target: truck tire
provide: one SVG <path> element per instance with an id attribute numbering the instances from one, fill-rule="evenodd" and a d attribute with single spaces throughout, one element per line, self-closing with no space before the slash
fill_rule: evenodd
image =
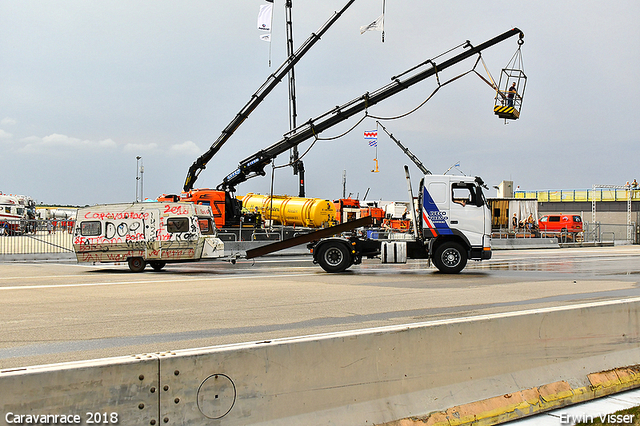
<path id="1" fill-rule="evenodd" d="M 466 266 L 467 260 L 467 253 L 460 244 L 453 242 L 445 242 L 436 249 L 433 259 L 435 265 L 439 270 L 440 272 L 449 274 L 458 273 Z"/>
<path id="2" fill-rule="evenodd" d="M 128 258 L 128 263 L 129 269 L 133 272 L 143 272 L 146 266 L 146 263 L 144 259 L 140 257 L 130 257 L 132 258 Z"/>
<path id="3" fill-rule="evenodd" d="M 351 266 L 352 262 L 350 253 L 345 245 L 339 242 L 329 242 L 322 245 L 317 256 L 317 260 L 320 266 L 327 272 L 333 273 L 336 272 L 342 272 Z"/>
<path id="4" fill-rule="evenodd" d="M 153 269 L 153 270 L 157 272 L 162 270 L 166 264 L 166 262 L 164 261 L 150 261 L 149 263 Z"/>

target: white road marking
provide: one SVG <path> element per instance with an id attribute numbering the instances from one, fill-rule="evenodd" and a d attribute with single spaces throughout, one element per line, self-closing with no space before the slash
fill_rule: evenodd
<path id="1" fill-rule="evenodd" d="M 249 274 L 245 275 L 236 275 L 220 277 L 193 278 L 189 277 L 167 280 L 153 280 L 135 281 L 113 282 L 90 283 L 70 284 L 35 285 L 16 286 L 0 287 L 0 291 L 5 290 L 17 290 L 40 289 L 63 288 L 81 287 L 104 286 L 139 284 L 151 284 L 174 283 L 184 281 L 194 282 L 195 281 L 213 281 L 239 279 L 245 279 L 249 278 L 253 279 L 272 278 L 282 278 L 302 276 L 309 276 L 316 275 L 316 273 L 305 273 L 301 274 L 262 275 L 253 275 Z"/>

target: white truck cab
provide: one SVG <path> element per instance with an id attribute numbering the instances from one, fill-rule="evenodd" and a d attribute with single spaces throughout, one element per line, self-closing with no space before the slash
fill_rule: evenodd
<path id="1" fill-rule="evenodd" d="M 483 183 L 481 179 L 467 176 L 426 175 L 421 182 L 420 201 L 420 208 L 421 218 L 419 222 L 422 228 L 422 237 L 429 245 L 431 257 L 438 268 L 442 270 L 448 268 L 441 263 L 455 263 L 457 255 L 450 249 L 443 249 L 443 244 L 450 248 L 454 243 L 468 253 L 464 257 L 475 260 L 491 259 L 491 216 L 489 208 L 482 190 Z M 462 259 L 465 264 L 467 259 Z"/>
<path id="2" fill-rule="evenodd" d="M 159 271 L 169 262 L 183 262 L 224 257 L 224 244 L 217 236 L 214 219 L 210 207 L 191 203 L 145 202 L 143 203 L 107 204 L 83 208 L 78 210 L 74 234 L 73 246 L 78 262 L 127 262 L 132 272 L 142 272 L 148 262 L 154 270 Z"/>

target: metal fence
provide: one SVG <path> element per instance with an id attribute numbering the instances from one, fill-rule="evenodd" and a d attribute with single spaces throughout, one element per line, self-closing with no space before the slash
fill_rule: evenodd
<path id="1" fill-rule="evenodd" d="M 70 259 L 75 258 L 73 247 L 73 221 L 50 221 L 46 220 L 26 221 L 14 221 L 2 220 L 0 224 L 0 260 L 27 259 L 33 258 Z M 553 237 L 560 238 L 559 242 L 590 243 L 636 244 L 640 243 L 640 228 L 634 223 L 629 225 L 623 224 L 610 224 L 583 222 L 584 232 L 577 234 L 555 235 L 539 233 L 539 237 Z M 226 241 L 257 241 L 272 240 L 276 241 L 292 237 L 285 236 L 281 230 L 270 232 L 246 229 L 247 235 L 229 233 L 224 239 L 224 232 L 220 236 Z M 376 239 L 387 239 L 410 238 L 411 235 L 393 234 L 380 230 L 373 230 L 368 232 L 368 237 Z M 501 235 L 497 238 L 515 238 L 506 229 L 505 232 L 494 232 Z M 528 238 L 535 238 L 532 233 Z"/>
<path id="2" fill-rule="evenodd" d="M 628 224 L 604 224 L 600 222 L 583 222 L 583 238 L 585 242 L 602 243 L 617 243 L 636 244 L 640 243 L 638 231 L 639 231 L 635 223 Z"/>
<path id="3" fill-rule="evenodd" d="M 0 225 L 0 259 L 12 256 L 37 255 L 58 255 L 49 257 L 73 257 L 73 221 L 26 220 L 1 220 Z"/>
<path id="4" fill-rule="evenodd" d="M 514 232 L 507 228 L 497 227 L 493 229 L 493 239 L 532 238 L 557 238 L 560 243 L 592 244 L 596 243 L 609 244 L 640 244 L 640 228 L 634 223 L 628 224 L 609 224 L 598 222 L 583 222 L 583 232 L 553 231 L 535 230 L 530 232 L 521 230 Z"/>

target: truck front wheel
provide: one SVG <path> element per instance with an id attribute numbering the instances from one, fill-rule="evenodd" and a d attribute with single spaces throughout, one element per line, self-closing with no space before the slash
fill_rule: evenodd
<path id="1" fill-rule="evenodd" d="M 341 272 L 350 267 L 352 263 L 350 254 L 347 248 L 344 244 L 336 242 L 330 242 L 321 246 L 317 258 L 319 265 L 327 272 L 333 273 L 334 272 Z"/>
<path id="2" fill-rule="evenodd" d="M 128 259 L 128 263 L 129 269 L 133 272 L 143 272 L 146 266 L 146 263 L 144 259 L 140 257 L 133 257 Z"/>
<path id="3" fill-rule="evenodd" d="M 448 274 L 459 273 L 466 266 L 467 260 L 467 253 L 460 244 L 453 242 L 445 242 L 436 249 L 433 259 L 435 266 L 443 273 L 450 273 Z"/>

